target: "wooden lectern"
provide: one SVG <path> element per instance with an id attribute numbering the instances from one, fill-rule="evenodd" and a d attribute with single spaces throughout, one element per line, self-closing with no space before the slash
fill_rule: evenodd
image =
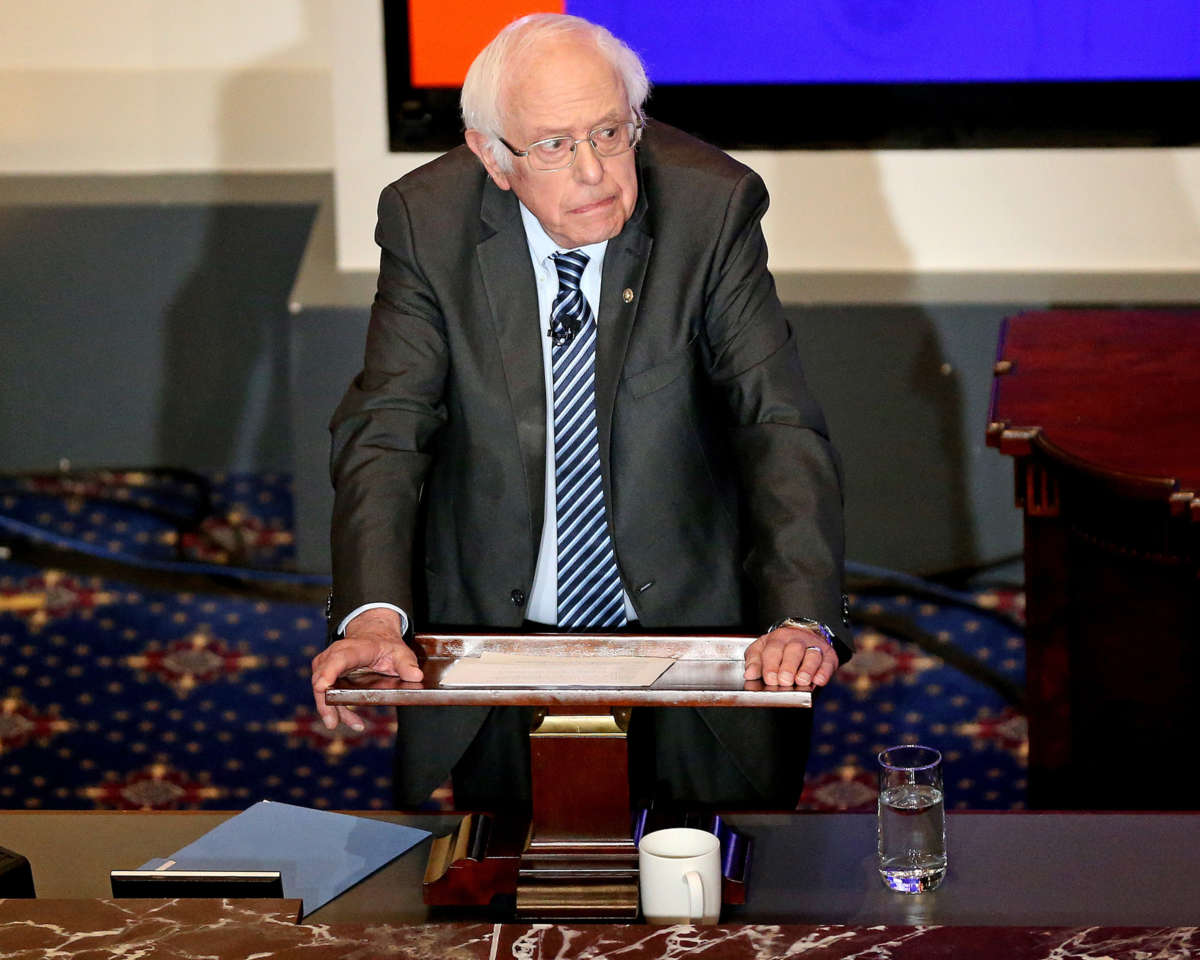
<path id="1" fill-rule="evenodd" d="M 536 724 L 530 735 L 533 811 L 528 822 L 483 813 L 467 815 L 455 833 L 434 842 L 425 878 L 425 901 L 432 905 L 486 905 L 497 895 L 515 895 L 518 917 L 531 920 L 594 919 L 633 920 L 638 910 L 636 841 L 642 825 L 630 810 L 626 735 L 630 709 L 636 706 L 683 707 L 811 707 L 811 691 L 773 688 L 743 678 L 743 653 L 754 637 L 549 634 L 515 635 L 476 634 L 472 635 L 417 635 L 425 678 L 420 684 L 367 674 L 344 678 L 326 693 L 328 703 L 387 705 L 508 705 L 536 707 Z M 474 688 L 441 686 L 442 675 L 454 661 L 486 652 L 587 657 L 647 656 L 672 658 L 674 662 L 651 687 L 621 688 L 536 687 Z M 725 862 L 724 903 L 742 903 L 749 845 L 714 819 Z"/>
<path id="2" fill-rule="evenodd" d="M 1029 802 L 1033 808 L 1136 809 L 1195 809 L 1196 795 L 1186 771 L 1200 737 L 1200 447 L 1200 312 L 1094 310 L 1027 313 L 1007 319 L 1002 328 L 987 433 L 988 444 L 1015 458 L 1016 498 L 1024 513 L 1027 614 L 1027 691 L 1029 726 Z"/>

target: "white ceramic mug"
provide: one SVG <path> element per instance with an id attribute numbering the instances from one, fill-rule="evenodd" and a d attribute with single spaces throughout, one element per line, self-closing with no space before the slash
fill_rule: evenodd
<path id="1" fill-rule="evenodd" d="M 710 925 L 718 922 L 721 900 L 720 842 L 714 834 L 693 828 L 669 828 L 646 834 L 639 843 L 639 884 L 643 917 L 648 923 L 659 924 L 690 923 Z"/>

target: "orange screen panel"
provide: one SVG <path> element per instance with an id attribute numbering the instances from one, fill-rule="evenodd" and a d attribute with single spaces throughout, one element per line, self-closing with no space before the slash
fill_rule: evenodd
<path id="1" fill-rule="evenodd" d="M 542 2 L 533 0 L 408 0 L 411 61 L 411 82 L 414 87 L 460 87 L 472 60 L 501 28 L 517 17 L 536 12 L 564 13 L 565 0 Z"/>

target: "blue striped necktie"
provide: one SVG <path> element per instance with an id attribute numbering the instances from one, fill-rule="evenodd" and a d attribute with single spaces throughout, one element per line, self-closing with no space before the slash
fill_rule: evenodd
<path id="1" fill-rule="evenodd" d="M 613 628 L 626 624 L 622 588 L 607 524 L 604 494 L 601 478 L 594 389 L 596 323 L 579 283 L 589 258 L 578 251 L 554 254 L 560 286 L 551 310 L 551 323 L 554 408 L 554 445 L 557 529 L 558 627 L 568 630 Z"/>

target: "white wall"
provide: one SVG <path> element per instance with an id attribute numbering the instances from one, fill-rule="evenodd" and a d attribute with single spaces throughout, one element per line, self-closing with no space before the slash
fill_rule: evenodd
<path id="1" fill-rule="evenodd" d="M 873 276 L 945 276 L 967 280 L 942 287 L 957 299 L 971 300 L 973 282 L 984 300 L 1095 299 L 1090 278 L 1098 278 L 1108 297 L 1200 299 L 1200 227 L 1200 149 L 1163 150 L 997 150 L 993 151 L 747 152 L 738 156 L 765 177 L 774 201 L 764 226 L 780 288 L 802 300 L 834 274 L 849 299 L 856 299 L 854 276 L 869 287 Z M 373 270 L 379 261 L 372 234 L 379 189 L 431 156 L 387 153 L 381 17 L 377 0 L 339 0 L 334 11 L 334 96 L 338 264 L 344 269 Z M 938 285 L 918 283 L 892 290 L 883 299 L 939 300 Z M 1038 276 L 1067 274 L 1072 284 L 1038 284 Z M 1149 277 L 1164 274 L 1182 283 L 1150 284 Z"/>
<path id="2" fill-rule="evenodd" d="M 330 99 L 330 0 L 8 0 L 0 5 L 0 173 L 146 173 L 200 171 L 276 171 L 328 169 L 332 162 Z"/>

